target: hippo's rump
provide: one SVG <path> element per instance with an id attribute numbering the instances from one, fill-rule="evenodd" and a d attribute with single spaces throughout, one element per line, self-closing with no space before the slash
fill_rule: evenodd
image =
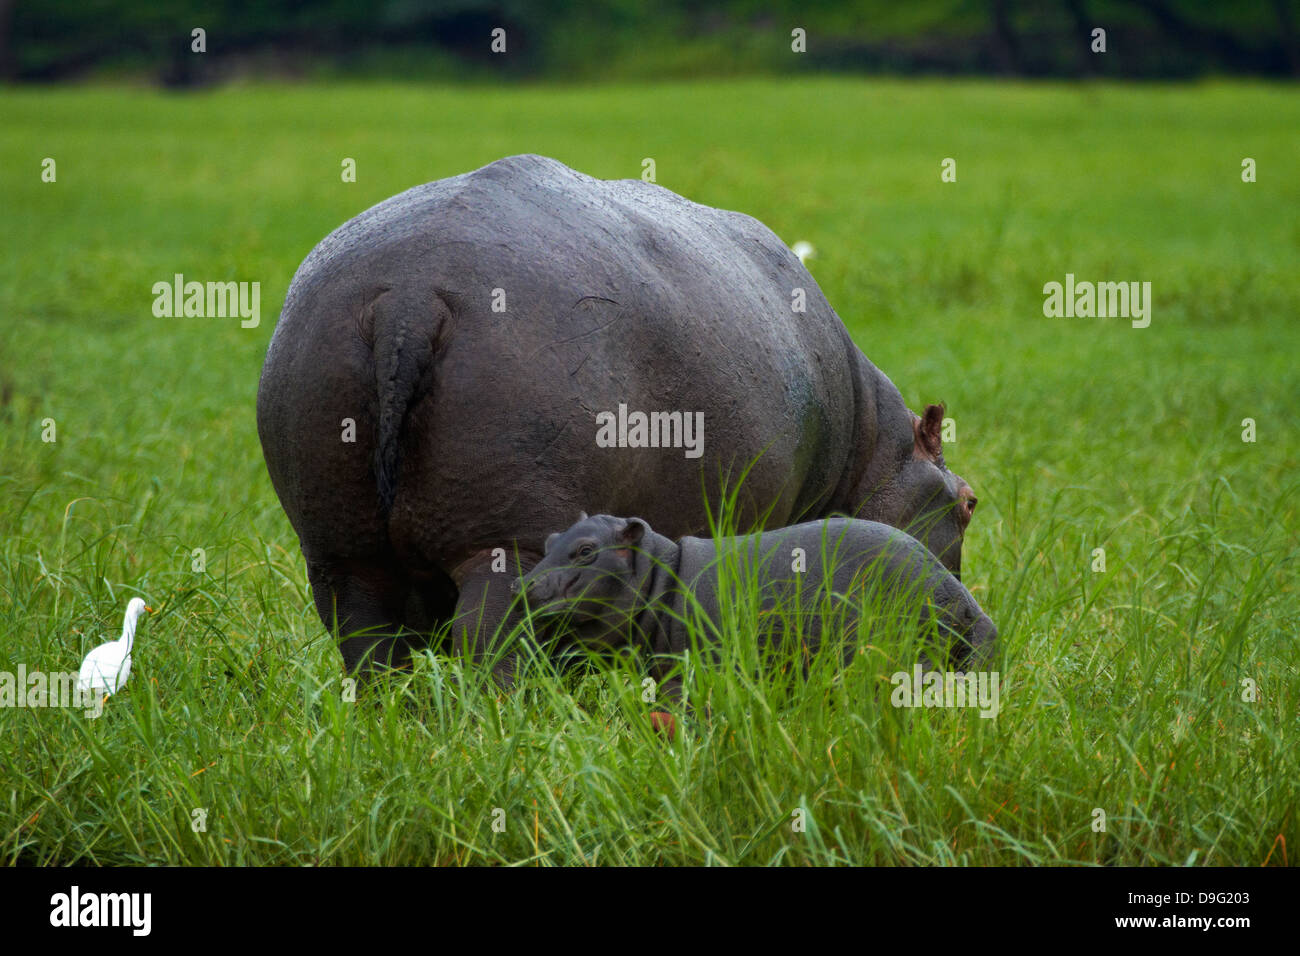
<path id="1" fill-rule="evenodd" d="M 402 408 L 401 468 L 391 515 L 398 547 L 439 561 L 455 557 L 475 542 L 540 539 L 556 522 L 552 515 L 580 510 L 646 514 L 672 536 L 703 530 L 701 507 L 681 504 L 763 456 L 746 480 L 759 500 L 776 501 L 772 523 L 814 511 L 830 497 L 852 451 L 852 370 L 844 328 L 805 269 L 776 236 L 752 217 L 695 204 L 661 187 L 636 180 L 599 181 L 546 158 L 526 155 L 502 159 L 474 172 L 415 187 L 369 209 L 331 233 L 311 252 L 294 277 L 267 359 L 263 380 L 264 401 L 278 404 L 279 431 L 332 427 L 342 415 L 356 419 L 358 445 L 372 444 L 383 405 L 386 370 L 400 351 L 424 350 L 418 387 Z M 618 413 L 620 404 L 630 412 L 704 413 L 703 456 L 689 459 L 683 449 L 598 447 L 597 413 Z M 293 476 L 268 460 L 278 486 L 304 484 L 299 510 L 309 507 L 310 475 Z M 806 313 L 791 310 L 796 286 L 806 294 Z M 314 378 L 322 385 L 304 397 L 295 383 Z"/>

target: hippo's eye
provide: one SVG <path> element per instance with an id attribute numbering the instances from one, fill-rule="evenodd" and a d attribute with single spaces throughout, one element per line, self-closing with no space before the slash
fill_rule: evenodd
<path id="1" fill-rule="evenodd" d="M 577 557 L 585 559 L 591 557 L 595 550 L 593 546 L 589 544 L 585 544 L 577 551 Z"/>

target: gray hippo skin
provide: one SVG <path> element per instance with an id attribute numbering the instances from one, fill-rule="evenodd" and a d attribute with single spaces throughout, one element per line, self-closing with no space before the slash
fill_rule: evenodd
<path id="1" fill-rule="evenodd" d="M 673 537 L 707 529 L 706 493 L 716 508 L 721 487 L 753 463 L 740 493 L 737 529 L 776 525 L 843 512 L 911 530 L 955 572 L 975 496 L 945 465 L 938 435 L 944 409 L 932 404 L 921 419 L 907 409 L 896 387 L 864 357 L 801 263 L 769 229 L 750 217 L 697 204 L 641 180 L 598 181 L 547 158 L 524 155 L 408 190 L 366 211 L 329 234 L 304 260 L 293 279 L 262 370 L 257 401 L 258 430 L 272 483 L 300 541 L 317 610 L 326 627 L 337 625 L 343 659 L 350 671 L 369 658 L 399 663 L 438 626 L 453 620 L 453 636 L 480 658 L 507 612 L 512 582 L 541 559 L 544 537 L 583 507 L 644 516 Z M 704 414 L 703 455 L 688 458 L 681 447 L 599 447 L 596 414 L 631 409 Z M 806 312 L 791 311 L 795 288 L 806 290 Z M 497 673 L 509 682 L 509 660 Z"/>
<path id="2" fill-rule="evenodd" d="M 967 589 L 918 541 L 901 531 L 876 522 L 833 518 L 736 538 L 708 539 L 687 536 L 675 542 L 656 533 L 642 519 L 583 514 L 568 530 L 549 536 L 544 557 L 521 582 L 529 603 L 544 622 L 555 619 L 578 647 L 607 648 L 635 645 L 652 654 L 652 672 L 670 699 L 680 699 L 680 679 L 664 680 L 676 657 L 691 647 L 686 622 L 700 613 L 715 624 L 725 618 L 722 592 L 735 588 L 735 581 L 756 581 L 763 632 L 756 636 L 762 645 L 787 639 L 786 629 L 797 627 L 804 647 L 813 654 L 827 636 L 838 640 L 846 664 L 853 654 L 864 591 L 873 591 L 870 633 L 888 632 L 887 618 L 914 610 L 923 629 L 935 611 L 950 648 L 927 647 L 921 654 L 927 670 L 941 662 L 960 670 L 979 669 L 991 659 L 998 631 Z"/>

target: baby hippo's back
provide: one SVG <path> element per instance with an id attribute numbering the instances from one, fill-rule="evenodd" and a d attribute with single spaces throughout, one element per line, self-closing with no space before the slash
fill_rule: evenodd
<path id="1" fill-rule="evenodd" d="M 796 632 L 811 652 L 823 640 L 844 640 L 847 660 L 856 642 L 858 620 L 866 613 L 873 635 L 889 629 L 891 623 L 919 621 L 923 632 L 933 617 L 953 644 L 948 664 L 961 669 L 976 669 L 991 656 L 997 629 L 966 588 L 919 541 L 901 530 L 876 522 L 834 517 L 740 537 L 712 539 L 681 538 L 680 580 L 688 585 L 703 612 L 720 621 L 758 592 L 759 640 L 778 641 Z"/>

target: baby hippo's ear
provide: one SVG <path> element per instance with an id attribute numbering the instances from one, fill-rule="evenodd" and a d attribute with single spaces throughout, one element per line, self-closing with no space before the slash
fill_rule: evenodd
<path id="1" fill-rule="evenodd" d="M 581 511 L 579 516 L 577 520 L 579 522 L 588 520 L 588 515 L 585 511 Z"/>
<path id="2" fill-rule="evenodd" d="M 620 543 L 625 546 L 634 546 L 640 543 L 644 535 L 650 530 L 648 525 L 642 520 L 638 518 L 628 518 L 619 536 Z"/>
<path id="3" fill-rule="evenodd" d="M 551 550 L 556 540 L 560 537 L 560 532 L 549 534 L 544 545 L 544 554 L 549 553 Z"/>

